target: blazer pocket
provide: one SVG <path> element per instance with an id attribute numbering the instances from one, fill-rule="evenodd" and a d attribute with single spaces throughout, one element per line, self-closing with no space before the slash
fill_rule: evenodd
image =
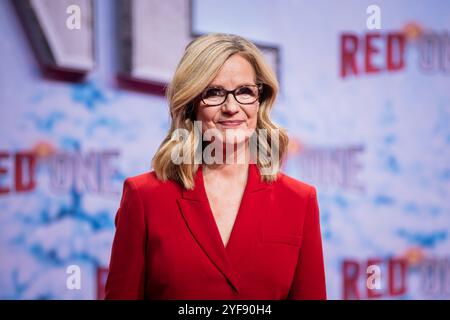
<path id="1" fill-rule="evenodd" d="M 267 232 L 263 232 L 262 235 L 262 242 L 265 243 L 277 243 L 290 245 L 300 247 L 301 245 L 302 236 L 300 235 L 294 235 L 279 233 Z"/>

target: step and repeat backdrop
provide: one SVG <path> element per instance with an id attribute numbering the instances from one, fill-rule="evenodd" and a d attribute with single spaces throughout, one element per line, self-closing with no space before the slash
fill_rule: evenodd
<path id="1" fill-rule="evenodd" d="M 124 0 L 0 0 L 0 221 L 0 299 L 102 299 L 114 230 L 114 218 L 119 204 L 124 178 L 149 171 L 151 158 L 168 130 L 169 116 L 164 90 L 187 43 L 199 35 L 212 32 L 235 33 L 246 37 L 259 46 L 279 77 L 281 91 L 272 114 L 274 121 L 287 129 L 290 137 L 289 154 L 283 168 L 284 173 L 318 187 L 328 295 L 332 299 L 450 299 L 450 2 L 443 0 L 312 1 Z"/>

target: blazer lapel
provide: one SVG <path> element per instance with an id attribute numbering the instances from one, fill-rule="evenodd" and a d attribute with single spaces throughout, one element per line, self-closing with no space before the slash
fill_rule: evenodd
<path id="1" fill-rule="evenodd" d="M 250 164 L 248 174 L 247 182 L 236 219 L 226 249 L 224 246 L 219 231 L 209 204 L 204 185 L 202 170 L 202 165 L 199 166 L 194 179 L 195 185 L 193 190 L 182 189 L 182 198 L 177 199 L 181 213 L 191 233 L 199 245 L 212 262 L 221 272 L 236 291 L 239 291 L 235 275 L 232 266 L 236 264 L 240 254 L 245 254 L 246 251 L 245 246 L 250 244 L 245 241 L 253 234 L 258 231 L 259 222 L 262 216 L 262 210 L 269 210 L 270 198 L 268 192 L 270 184 L 262 182 L 259 170 L 255 164 Z M 232 255 L 232 261 L 229 259 Z"/>
<path id="2" fill-rule="evenodd" d="M 254 164 L 250 164 L 247 184 L 241 202 L 237 216 L 226 249 L 227 254 L 232 266 L 239 266 L 241 259 L 248 255 L 257 247 L 257 242 L 260 235 L 262 219 L 267 215 L 265 214 L 273 209 L 273 194 L 269 191 L 273 190 L 271 184 L 263 182 L 258 167 Z"/>
<path id="3" fill-rule="evenodd" d="M 202 171 L 202 165 L 200 165 L 195 176 L 195 186 L 193 190 L 183 189 L 182 198 L 177 200 L 182 214 L 193 236 L 199 245 L 213 263 L 221 272 L 236 291 L 238 291 L 237 283 L 229 261 L 213 215 L 211 211 L 204 186 Z"/>

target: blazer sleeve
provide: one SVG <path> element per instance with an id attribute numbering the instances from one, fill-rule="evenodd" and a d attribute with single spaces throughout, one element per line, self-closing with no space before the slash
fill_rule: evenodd
<path id="1" fill-rule="evenodd" d="M 145 269 L 145 253 L 146 231 L 143 205 L 136 188 L 131 180 L 127 179 L 124 183 L 122 196 L 119 208 L 115 218 L 115 223 L 116 229 L 112 247 L 111 258 L 109 267 L 109 271 L 105 287 L 105 299 L 144 299 Z"/>
<path id="2" fill-rule="evenodd" d="M 326 299 L 326 292 L 325 275 L 323 257 L 321 236 L 318 201 L 317 200 L 316 189 L 312 187 L 308 199 L 308 203 L 306 215 L 303 227 L 303 238 L 298 260 L 292 285 L 287 299 L 294 300 L 306 299 L 309 300 L 319 300 Z"/>

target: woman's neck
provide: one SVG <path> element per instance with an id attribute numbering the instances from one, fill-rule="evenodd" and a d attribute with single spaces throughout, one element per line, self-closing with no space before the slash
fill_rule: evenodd
<path id="1" fill-rule="evenodd" d="M 219 176 L 223 178 L 238 179 L 247 174 L 250 161 L 250 154 L 249 149 L 245 143 L 236 148 L 236 144 L 234 147 L 229 146 L 230 150 L 228 155 L 226 151 L 226 146 L 224 146 L 223 151 L 223 159 L 222 163 L 203 164 L 203 170 L 209 175 Z"/>

